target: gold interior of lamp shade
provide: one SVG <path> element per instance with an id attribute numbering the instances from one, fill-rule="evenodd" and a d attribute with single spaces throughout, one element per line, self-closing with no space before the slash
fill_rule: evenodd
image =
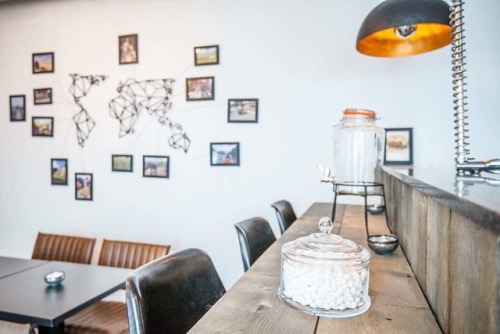
<path id="1" fill-rule="evenodd" d="M 451 39 L 450 18 L 450 7 L 444 0 L 385 0 L 377 6 L 366 16 L 358 32 L 356 48 L 359 52 L 367 55 L 381 57 L 397 57 L 414 55 L 438 49 L 450 43 Z"/>
<path id="2" fill-rule="evenodd" d="M 399 57 L 413 55 L 428 52 L 445 46 L 449 44 L 451 40 L 451 27 L 447 24 L 423 23 L 414 25 L 416 29 L 414 34 L 406 38 L 402 38 L 397 35 L 394 27 L 392 27 L 378 31 L 359 40 L 355 48 L 360 52 L 367 55 L 379 57 Z"/>

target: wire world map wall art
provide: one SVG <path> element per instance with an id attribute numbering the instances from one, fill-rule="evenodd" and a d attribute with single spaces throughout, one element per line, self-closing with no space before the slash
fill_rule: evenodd
<path id="1" fill-rule="evenodd" d="M 80 109 L 72 118 L 76 125 L 78 144 L 82 147 L 84 147 L 84 143 L 88 138 L 96 123 L 80 101 L 81 98 L 85 97 L 93 86 L 98 85 L 109 77 L 105 75 L 90 75 L 70 74 L 72 81 L 70 88 L 70 93 L 72 94 L 74 101 Z"/>
<path id="2" fill-rule="evenodd" d="M 120 82 L 117 91 L 120 94 L 109 102 L 109 108 L 110 116 L 118 120 L 120 124 L 119 138 L 134 132 L 134 127 L 136 122 L 143 110 L 145 110 L 151 115 L 155 115 L 161 125 L 168 126 L 173 134 L 168 138 L 168 143 L 172 148 L 177 149 L 181 148 L 187 154 L 190 144 L 190 140 L 186 133 L 181 125 L 170 120 L 166 113 L 171 109 L 172 83 L 176 80 L 172 79 L 158 79 L 138 81 L 132 78 L 128 78 L 124 83 Z"/>

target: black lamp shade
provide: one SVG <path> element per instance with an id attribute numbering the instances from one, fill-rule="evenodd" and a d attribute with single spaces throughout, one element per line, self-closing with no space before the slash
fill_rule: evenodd
<path id="1" fill-rule="evenodd" d="M 449 23 L 450 7 L 444 0 L 386 0 L 371 11 L 364 21 L 358 33 L 356 49 L 360 52 L 367 55 L 379 57 L 398 57 L 418 54 L 434 50 L 448 45 L 451 40 L 451 31 Z M 397 35 L 396 29 L 403 26 L 415 28 L 415 32 L 406 38 Z"/>

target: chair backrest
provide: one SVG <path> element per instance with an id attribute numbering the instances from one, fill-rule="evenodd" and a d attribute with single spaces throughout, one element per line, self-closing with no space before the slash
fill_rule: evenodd
<path id="1" fill-rule="evenodd" d="M 126 280 L 126 297 L 130 334 L 142 334 L 187 333 L 190 329 L 225 292 L 224 287 L 210 258 L 205 252 L 198 249 L 187 249 L 160 258 L 135 270 Z"/>
<path id="2" fill-rule="evenodd" d="M 110 240 L 104 239 L 100 253 L 98 264 L 104 266 L 118 267 L 122 268 L 135 269 L 168 253 L 170 249 L 170 245 L 162 245 L 142 243 L 123 241 Z"/>
<path id="3" fill-rule="evenodd" d="M 254 262 L 267 250 L 269 246 L 273 244 L 276 238 L 268 222 L 263 218 L 256 217 L 245 220 L 234 225 L 236 229 L 239 241 L 244 270 L 247 271 Z"/>
<path id="4" fill-rule="evenodd" d="M 70 262 L 79 263 L 90 264 L 92 257 L 92 253 L 96 238 L 89 238 L 52 234 L 38 233 L 33 252 L 32 259 L 36 259 L 54 261 Z"/>
<path id="5" fill-rule="evenodd" d="M 281 234 L 283 234 L 286 229 L 297 219 L 296 215 L 291 205 L 288 201 L 284 200 L 280 200 L 271 204 L 271 205 L 276 211 L 277 218 Z"/>

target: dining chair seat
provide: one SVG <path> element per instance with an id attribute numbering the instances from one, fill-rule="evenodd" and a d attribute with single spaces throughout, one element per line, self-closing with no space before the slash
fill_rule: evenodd
<path id="1" fill-rule="evenodd" d="M 93 304 L 69 318 L 65 322 L 65 334 L 124 334 L 129 332 L 128 327 L 127 308 L 125 303 L 116 301 L 102 301 Z"/>
<path id="2" fill-rule="evenodd" d="M 117 334 L 128 333 L 129 329 L 127 315 L 127 307 L 124 302 L 110 301 L 100 301 L 70 317 L 65 322 L 65 330 L 66 334 Z M 167 254 L 170 249 L 170 245 L 162 245 L 124 241 L 108 240 L 104 239 L 99 257 L 98 264 L 104 266 L 135 269 L 149 262 Z"/>
<path id="3" fill-rule="evenodd" d="M 276 238 L 267 220 L 260 217 L 256 217 L 245 220 L 234 225 L 236 229 L 238 237 L 244 270 L 246 272 L 253 264 L 276 240 Z"/>
<path id="4" fill-rule="evenodd" d="M 292 224 L 297 218 L 292 206 L 288 201 L 284 200 L 280 200 L 271 204 L 271 206 L 275 209 L 280 230 L 282 235 Z"/>

